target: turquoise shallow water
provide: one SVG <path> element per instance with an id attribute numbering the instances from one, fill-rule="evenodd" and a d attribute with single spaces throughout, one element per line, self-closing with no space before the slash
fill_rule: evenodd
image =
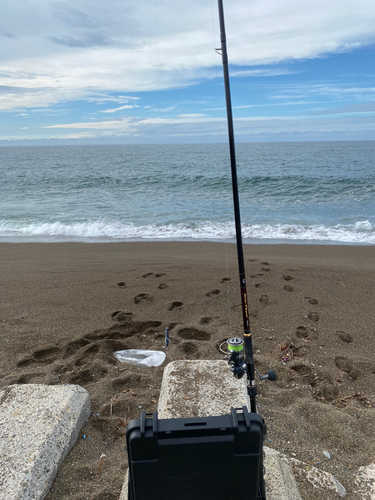
<path id="1" fill-rule="evenodd" d="M 0 241 L 24 242 L 29 241 L 118 241 L 149 239 L 194 239 L 229 240 L 234 238 L 234 227 L 228 145 L 205 145 L 176 145 L 9 147 L 0 147 Z M 352 244 L 375 244 L 375 141 L 366 142 L 266 143 L 237 144 L 237 160 L 244 242 L 320 242 Z"/>

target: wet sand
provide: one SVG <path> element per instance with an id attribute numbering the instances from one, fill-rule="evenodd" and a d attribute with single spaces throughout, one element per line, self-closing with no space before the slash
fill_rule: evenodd
<path id="1" fill-rule="evenodd" d="M 218 347 L 223 340 L 242 333 L 242 318 L 235 244 L 219 243 L 154 242 L 148 243 L 80 244 L 0 244 L 1 313 L 0 388 L 15 383 L 80 384 L 90 392 L 92 415 L 83 428 L 78 441 L 64 463 L 52 487 L 48 500 L 73 499 L 118 500 L 126 468 L 125 424 L 143 410 L 156 410 L 163 367 L 142 369 L 116 361 L 112 351 L 133 348 L 163 350 L 165 325 L 169 326 L 171 343 L 167 351 L 167 361 L 179 359 L 222 359 Z M 278 381 L 259 383 L 259 407 L 268 424 L 267 445 L 333 474 L 348 490 L 348 498 L 355 498 L 354 474 L 359 467 L 375 462 L 375 312 L 374 307 L 375 247 L 298 245 L 245 245 L 246 272 L 256 365 L 263 374 L 271 367 L 277 371 Z M 323 451 L 328 451 L 331 458 L 326 458 Z"/>

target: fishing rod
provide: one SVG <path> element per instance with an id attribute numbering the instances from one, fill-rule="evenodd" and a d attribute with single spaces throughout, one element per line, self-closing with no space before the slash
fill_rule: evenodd
<path id="1" fill-rule="evenodd" d="M 223 0 L 218 0 L 220 30 L 221 48 L 215 50 L 220 54 L 222 58 L 226 103 L 228 133 L 230 156 L 233 198 L 236 236 L 236 240 L 239 274 L 243 318 L 244 336 L 244 340 L 236 337 L 227 340 L 227 345 L 230 356 L 228 361 L 235 377 L 241 379 L 246 372 L 247 378 L 247 391 L 249 396 L 251 412 L 257 413 L 257 407 L 256 403 L 257 389 L 255 382 L 255 372 L 261 380 L 267 379 L 272 380 L 276 380 L 276 374 L 273 370 L 269 370 L 266 375 L 262 376 L 254 366 L 252 338 L 250 327 L 248 298 L 246 284 L 242 237 L 236 161 L 233 121 L 229 75 L 225 25 L 224 18 Z"/>

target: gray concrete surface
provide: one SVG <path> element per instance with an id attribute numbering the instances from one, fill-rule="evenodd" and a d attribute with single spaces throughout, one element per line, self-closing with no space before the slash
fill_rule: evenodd
<path id="1" fill-rule="evenodd" d="M 158 406 L 159 418 L 165 419 L 172 418 L 215 416 L 229 413 L 231 407 L 241 407 L 247 404 L 247 393 L 244 380 L 238 380 L 233 377 L 225 361 L 202 361 L 177 361 L 169 363 L 164 370 L 162 383 Z M 267 500 L 301 500 L 297 485 L 290 467 L 277 453 L 272 450 L 265 448 L 266 487 Z M 124 482 L 120 500 L 127 500 L 127 493 L 128 472 Z"/>
<path id="2" fill-rule="evenodd" d="M 244 380 L 238 380 L 233 377 L 226 361 L 200 360 L 196 361 L 182 360 L 169 363 L 164 370 L 158 405 L 158 414 L 161 419 L 214 416 L 230 413 L 231 407 L 241 407 L 247 404 L 247 395 Z"/>
<path id="3" fill-rule="evenodd" d="M 170 363 L 165 367 L 158 406 L 159 418 L 174 418 L 211 416 L 224 414 L 229 412 L 231 407 L 239 407 L 248 404 L 248 398 L 245 380 L 236 380 L 231 374 L 226 361 L 200 361 L 177 361 Z M 346 496 L 346 491 L 343 485 L 337 481 L 333 475 L 265 446 L 265 472 L 267 500 L 302 500 L 300 495 L 295 477 L 304 482 L 305 489 L 308 493 L 308 498 L 325 498 L 326 493 L 333 492 L 338 499 Z M 357 491 L 361 494 L 358 498 L 373 500 L 375 467 L 372 465 L 359 471 L 357 479 Z M 127 470 L 121 494 L 120 500 L 127 500 L 128 471 Z M 272 383 L 266 381 L 262 383 Z"/>
<path id="4" fill-rule="evenodd" d="M 358 498 L 369 500 L 375 500 L 375 463 L 366 466 L 360 467 L 357 472 L 357 476 L 355 482 L 356 488 L 354 492 Z"/>
<path id="5" fill-rule="evenodd" d="M 90 404 L 88 392 L 81 387 L 73 385 L 53 386 L 26 384 L 9 386 L 0 392 L 0 500 L 42 500 L 46 495 L 52 483 L 61 464 L 76 440 L 82 425 L 90 415 Z"/>

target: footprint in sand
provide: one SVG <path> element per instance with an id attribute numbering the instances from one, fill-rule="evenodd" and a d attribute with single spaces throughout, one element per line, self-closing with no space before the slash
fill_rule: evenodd
<path id="1" fill-rule="evenodd" d="M 314 305 L 318 305 L 318 300 L 314 298 L 312 298 L 308 296 L 307 296 L 303 298 L 306 299 L 307 299 L 310 304 Z"/>
<path id="2" fill-rule="evenodd" d="M 249 262 L 256 262 L 259 260 L 257 259 L 248 259 Z"/>
<path id="3" fill-rule="evenodd" d="M 152 275 L 153 275 L 152 271 L 151 273 L 147 273 L 142 276 L 144 278 L 146 278 Z"/>
<path id="4" fill-rule="evenodd" d="M 81 370 L 77 372 L 77 371 L 74 372 L 68 376 L 68 383 L 73 384 L 81 385 L 86 384 L 93 382 L 93 375 L 92 371 L 88 368 L 84 369 L 81 369 Z"/>
<path id="5" fill-rule="evenodd" d="M 158 288 L 160 289 L 164 289 L 168 288 L 168 285 L 163 283 L 159 284 Z"/>
<path id="6" fill-rule="evenodd" d="M 221 283 L 223 283 L 231 281 L 230 278 L 225 277 L 225 279 L 224 277 L 221 281 Z"/>
<path id="7" fill-rule="evenodd" d="M 260 288 L 268 286 L 268 284 L 263 282 L 261 283 L 259 283 L 255 284 L 256 289 L 257 288 Z"/>
<path id="8" fill-rule="evenodd" d="M 56 361 L 60 353 L 60 349 L 56 347 L 48 347 L 50 348 L 41 349 L 34 352 L 31 356 L 29 355 L 24 358 L 17 363 L 17 366 L 21 367 L 24 366 L 28 366 L 34 363 L 51 364 Z"/>
<path id="9" fill-rule="evenodd" d="M 146 349 L 152 343 L 157 334 L 161 336 L 159 342 L 161 346 L 164 338 L 163 326 L 160 321 L 133 322 L 130 318 L 128 321 L 112 324 L 106 329 L 101 329 L 86 333 L 81 337 L 65 344 L 60 347 L 48 345 L 36 350 L 20 360 L 19 366 L 30 368 L 29 373 L 17 374 L 18 379 L 12 383 L 23 383 L 66 384 L 70 383 L 84 385 L 95 383 L 106 378 L 106 389 L 118 375 L 119 361 L 113 356 L 113 352 L 126 349 L 139 348 L 140 338 Z M 199 357 L 199 349 L 188 345 L 185 349 L 184 357 Z M 114 320 L 121 319 L 122 313 L 127 319 L 129 314 L 121 311 L 116 311 L 111 315 Z M 175 338 L 175 343 L 184 343 L 183 339 Z M 130 380 L 131 387 L 136 386 L 136 380 Z M 38 366 L 34 371 L 30 370 L 31 366 Z M 107 400 L 113 395 L 109 390 Z M 176 323 L 171 323 L 171 330 Z"/>
<path id="10" fill-rule="evenodd" d="M 211 323 L 213 321 L 211 317 L 202 317 L 200 320 L 200 324 L 202 324 L 202 325 Z"/>
<path id="11" fill-rule="evenodd" d="M 97 344 L 93 344 L 84 349 L 83 350 L 83 351 L 77 358 L 75 362 L 76 367 L 77 366 L 82 366 L 91 363 L 94 359 L 96 355 L 99 351 L 99 347 Z"/>
<path id="12" fill-rule="evenodd" d="M 12 378 L 11 383 L 10 385 L 17 384 L 25 384 L 29 383 L 33 380 L 31 379 L 40 378 L 45 378 L 45 373 L 39 372 L 32 372 L 34 373 L 30 373 L 24 374 L 20 376 L 13 380 Z"/>
<path id="13" fill-rule="evenodd" d="M 127 313 L 120 311 L 114 311 L 111 316 L 113 320 L 115 320 L 119 322 L 130 321 L 133 315 L 132 313 Z"/>
<path id="14" fill-rule="evenodd" d="M 309 319 L 311 319 L 313 321 L 319 321 L 320 317 L 319 313 L 317 312 L 309 312 L 308 315 Z"/>
<path id="15" fill-rule="evenodd" d="M 312 387 L 316 386 L 317 382 L 316 376 L 314 370 L 309 366 L 303 363 L 296 363 L 295 365 L 291 366 L 292 371 L 293 370 L 306 380 Z"/>
<path id="16" fill-rule="evenodd" d="M 297 329 L 296 334 L 298 338 L 303 338 L 307 339 L 309 336 L 309 329 L 305 326 L 298 326 Z"/>
<path id="17" fill-rule="evenodd" d="M 141 293 L 134 297 L 134 302 L 137 304 L 150 298 L 151 297 L 147 294 L 145 293 Z"/>
<path id="18" fill-rule="evenodd" d="M 186 340 L 192 340 L 209 341 L 211 338 L 211 334 L 208 332 L 196 329 L 197 328 L 193 328 L 189 327 L 191 328 L 184 328 L 180 330 L 179 329 L 178 336 Z"/>
<path id="19" fill-rule="evenodd" d="M 254 278 L 264 276 L 264 274 L 262 273 L 257 273 L 259 274 L 251 275 L 251 278 Z"/>
<path id="20" fill-rule="evenodd" d="M 90 344 L 90 340 L 89 340 L 85 338 L 81 338 L 73 341 L 71 341 L 66 344 L 62 358 L 65 359 L 71 356 L 77 352 L 79 350 L 85 347 Z"/>
<path id="21" fill-rule="evenodd" d="M 262 295 L 259 300 L 262 303 L 267 303 L 269 302 L 269 298 L 268 295 Z"/>
<path id="22" fill-rule="evenodd" d="M 181 308 L 183 305 L 183 303 L 178 301 L 174 301 L 169 308 L 169 310 L 173 310 L 179 308 Z"/>
<path id="23" fill-rule="evenodd" d="M 340 390 L 338 386 L 332 385 L 331 381 L 327 383 L 323 382 L 320 387 L 317 388 L 314 392 L 315 395 L 321 398 L 325 398 L 324 399 L 329 402 L 332 402 L 338 398 L 340 394 Z"/>
<path id="24" fill-rule="evenodd" d="M 336 333 L 343 342 L 348 343 L 352 343 L 353 341 L 353 340 L 352 336 L 348 333 L 344 331 L 337 331 Z"/>
<path id="25" fill-rule="evenodd" d="M 221 292 L 221 290 L 215 289 L 216 290 L 212 290 L 212 291 L 207 293 L 206 296 L 209 297 L 220 294 Z"/>
<path id="26" fill-rule="evenodd" d="M 293 280 L 293 277 L 290 275 L 286 275 L 284 274 L 283 276 L 284 280 L 289 281 Z"/>
<path id="27" fill-rule="evenodd" d="M 195 343 L 191 342 L 182 342 L 181 344 L 177 346 L 177 351 L 181 353 L 180 354 L 183 359 L 199 359 L 199 351 L 198 347 Z"/>
<path id="28" fill-rule="evenodd" d="M 354 365 L 353 365 L 352 361 L 347 358 L 343 357 L 336 357 L 335 360 L 335 364 L 337 368 L 348 374 L 351 379 L 354 380 L 357 378 L 360 373 L 359 370 L 355 369 Z"/>
<path id="29" fill-rule="evenodd" d="M 270 268 L 262 268 L 262 271 L 269 272 L 270 270 Z"/>
<path id="30" fill-rule="evenodd" d="M 126 285 L 126 283 L 124 282 L 119 282 L 118 285 L 120 287 L 125 287 Z"/>
<path id="31" fill-rule="evenodd" d="M 145 382 L 149 383 L 149 378 L 146 374 L 140 373 L 135 374 L 134 372 L 129 374 L 121 375 L 113 379 L 111 383 L 112 387 L 117 387 L 122 389 L 125 388 L 135 389 L 140 388 L 145 384 Z"/>
<path id="32" fill-rule="evenodd" d="M 160 278 L 158 277 L 166 276 L 166 274 L 165 273 L 161 273 L 159 274 L 155 274 L 155 277 Z"/>
<path id="33" fill-rule="evenodd" d="M 269 263 L 267 262 L 261 262 L 262 265 L 269 266 Z"/>
<path id="34" fill-rule="evenodd" d="M 34 352 L 34 358 L 38 360 L 42 360 L 46 362 L 53 362 L 51 361 L 57 359 L 59 352 L 60 354 L 60 349 L 56 347 L 51 347 L 44 349 L 38 350 Z"/>
<path id="35" fill-rule="evenodd" d="M 292 292 L 293 291 L 293 287 L 290 285 L 285 285 L 284 288 L 284 290 L 289 291 L 287 292 Z"/>

